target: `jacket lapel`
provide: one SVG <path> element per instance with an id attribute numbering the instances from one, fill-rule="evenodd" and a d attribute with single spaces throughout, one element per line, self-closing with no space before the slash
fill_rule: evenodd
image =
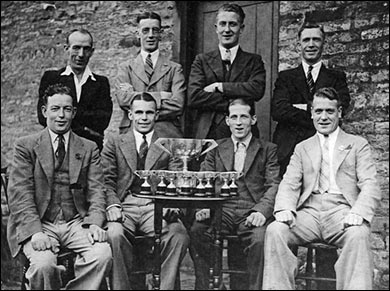
<path id="1" fill-rule="evenodd" d="M 143 60 L 141 55 L 140 52 L 136 58 L 135 58 L 133 62 L 129 63 L 132 68 L 132 70 L 137 77 L 142 81 L 144 82 L 146 86 L 149 84 L 149 80 L 146 74 Z"/>
<path id="2" fill-rule="evenodd" d="M 246 155 L 244 166 L 244 171 L 243 169 L 244 175 L 246 175 L 254 161 L 257 153 L 262 146 L 261 142 L 253 137 L 252 138 L 249 144 Z"/>
<path id="3" fill-rule="evenodd" d="M 54 152 L 51 141 L 49 133 L 47 128 L 43 130 L 40 138 L 37 143 L 37 144 L 34 149 L 36 153 L 37 157 L 46 176 L 50 187 L 51 188 L 53 182 L 54 168 Z"/>
<path id="4" fill-rule="evenodd" d="M 311 97 L 307 83 L 305 74 L 303 68 L 302 64 L 301 64 L 295 69 L 294 73 L 294 77 L 295 81 L 294 83 L 296 88 L 297 88 L 297 92 L 301 92 L 304 99 L 307 102 L 311 100 Z"/>
<path id="5" fill-rule="evenodd" d="M 127 132 L 129 133 L 124 134 L 119 142 L 119 146 L 129 166 L 133 172 L 138 169 L 137 168 L 137 158 L 138 154 L 137 152 L 135 138 L 132 129 Z"/>
<path id="6" fill-rule="evenodd" d="M 218 151 L 226 171 L 230 171 L 233 170 L 234 164 L 234 147 L 233 142 L 230 137 L 227 140 L 219 145 L 218 146 Z"/>
<path id="7" fill-rule="evenodd" d="M 336 174 L 340 166 L 352 148 L 352 144 L 348 141 L 348 138 L 344 131 L 340 129 L 335 145 L 333 157 L 333 162 L 334 160 L 333 167 L 334 173 Z"/>
<path id="8" fill-rule="evenodd" d="M 321 165 L 321 148 L 319 138 L 316 134 L 315 136 L 314 136 L 308 140 L 308 142 L 305 147 L 307 153 L 312 163 L 313 170 L 316 178 L 317 177 L 318 177 Z"/>
<path id="9" fill-rule="evenodd" d="M 224 79 L 223 66 L 222 61 L 219 50 L 216 50 L 206 54 L 206 60 L 210 68 L 215 74 L 218 81 L 223 81 Z"/>
<path id="10" fill-rule="evenodd" d="M 154 72 L 150 80 L 149 85 L 150 86 L 159 81 L 162 77 L 168 73 L 171 68 L 167 59 L 161 55 L 161 52 L 158 57 L 156 65 L 154 69 Z"/>
<path id="11" fill-rule="evenodd" d="M 164 152 L 165 151 L 153 143 L 158 139 L 157 133 L 156 135 L 155 131 L 152 137 L 151 144 L 148 151 L 146 158 L 145 165 L 145 170 L 151 170 L 157 161 Z"/>
<path id="12" fill-rule="evenodd" d="M 229 81 L 231 82 L 235 82 L 237 78 L 239 78 L 241 74 L 242 71 L 246 68 L 247 68 L 247 63 L 249 60 L 249 59 L 246 54 L 242 51 L 240 47 L 239 46 L 237 53 L 237 54 L 231 67 L 231 69 Z"/>
<path id="13" fill-rule="evenodd" d="M 69 143 L 68 147 L 69 161 L 69 168 L 70 184 L 75 184 L 78 180 L 82 166 L 82 163 L 86 152 L 85 150 L 83 141 L 77 136 L 72 132 L 70 132 Z"/>

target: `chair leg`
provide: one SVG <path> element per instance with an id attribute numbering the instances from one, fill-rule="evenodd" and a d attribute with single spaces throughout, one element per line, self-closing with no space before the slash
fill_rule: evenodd
<path id="1" fill-rule="evenodd" d="M 317 248 L 315 252 L 316 270 L 316 275 L 323 277 L 336 278 L 335 269 L 334 271 L 334 266 L 338 258 L 337 250 L 329 250 L 325 249 Z M 317 290 L 336 290 L 336 283 L 334 282 L 319 281 L 317 284 Z"/>
<path id="2" fill-rule="evenodd" d="M 313 249 L 309 247 L 308 249 L 307 247 L 307 253 L 306 270 L 306 276 L 312 276 L 313 274 Z M 306 279 L 306 290 L 312 290 L 312 284 L 311 279 Z"/>

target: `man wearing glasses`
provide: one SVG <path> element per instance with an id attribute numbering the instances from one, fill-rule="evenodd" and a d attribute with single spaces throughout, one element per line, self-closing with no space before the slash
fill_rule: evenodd
<path id="1" fill-rule="evenodd" d="M 121 66 L 118 77 L 119 85 L 119 90 L 117 96 L 118 103 L 124 113 L 120 125 L 120 133 L 126 133 L 132 124 L 128 116 L 128 112 L 130 108 L 131 101 L 135 95 L 144 92 L 151 94 L 157 101 L 157 108 L 160 113 L 156 123 L 155 128 L 161 137 L 182 137 L 182 129 L 181 118 L 185 101 L 186 88 L 182 65 L 171 61 L 159 51 L 159 44 L 161 37 L 161 18 L 156 12 L 145 12 L 137 17 L 138 28 L 137 34 L 140 41 L 141 49 L 136 58 L 126 62 Z"/>

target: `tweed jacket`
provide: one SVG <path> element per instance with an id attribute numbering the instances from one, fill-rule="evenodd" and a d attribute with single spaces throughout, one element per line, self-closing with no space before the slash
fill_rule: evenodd
<path id="1" fill-rule="evenodd" d="M 141 54 L 138 54 L 136 58 L 121 65 L 118 77 L 118 83 L 127 83 L 133 86 L 133 91 L 129 93 L 118 89 L 117 97 L 118 103 L 123 111 L 123 116 L 120 125 L 121 132 L 126 132 L 121 130 L 130 128 L 131 122 L 128 116 L 128 112 L 130 108 L 130 104 L 134 95 L 143 92 L 147 92 L 154 96 L 157 101 L 159 112 L 159 117 L 156 123 L 155 128 L 161 137 L 182 137 L 181 123 L 180 119 L 183 113 L 185 103 L 186 91 L 185 79 L 181 65 L 170 60 L 160 53 L 150 81 L 145 73 L 145 69 Z M 162 90 L 171 93 L 169 97 L 161 95 Z"/>
<path id="2" fill-rule="evenodd" d="M 36 233 L 42 231 L 41 221 L 49 205 L 54 176 L 55 157 L 48 129 L 46 128 L 40 132 L 32 135 L 20 138 L 15 142 L 14 155 L 11 165 L 8 190 L 10 213 L 7 232 L 9 245 L 13 256 L 17 255 L 23 242 Z M 103 182 L 103 170 L 101 166 L 98 148 L 94 143 L 71 132 L 68 144 L 70 188 L 77 211 L 83 219 L 83 225 L 95 224 L 101 227 L 105 219 L 105 194 Z"/>
<path id="3" fill-rule="evenodd" d="M 311 99 L 302 63 L 297 68 L 281 71 L 276 81 L 271 102 L 271 113 L 273 120 L 278 122 L 273 137 L 273 141 L 278 147 L 278 159 L 281 161 L 290 158 L 296 144 L 309 137 L 315 134 L 315 129 L 311 117 L 310 110 L 304 110 L 293 107 L 294 104 L 307 104 Z M 325 87 L 332 87 L 338 91 L 344 109 L 348 108 L 350 97 L 347 85 L 345 73 L 327 68 L 322 64 L 318 77 L 315 83 L 315 90 Z"/>
<path id="4" fill-rule="evenodd" d="M 246 52 L 239 48 L 231 68 L 230 77 L 228 81 L 224 80 L 223 64 L 219 50 L 197 55 L 192 65 L 189 78 L 188 93 L 188 106 L 191 111 L 193 123 L 193 129 L 192 136 L 195 138 L 206 138 L 211 127 L 216 112 L 225 113 L 230 98 L 242 98 L 257 101 L 263 97 L 265 90 L 265 80 L 266 74 L 262 57 L 259 55 Z M 207 92 L 202 89 L 215 82 L 223 82 L 223 93 L 217 92 Z"/>
<path id="5" fill-rule="evenodd" d="M 257 211 L 261 213 L 268 219 L 272 216 L 275 198 L 280 180 L 279 175 L 279 166 L 277 160 L 276 149 L 276 145 L 269 142 L 265 142 L 252 136 L 252 138 L 249 144 L 244 164 L 243 175 L 237 182 L 239 193 L 242 188 L 239 184 L 244 184 L 248 189 L 251 196 L 256 203 L 250 211 Z M 216 171 L 220 172 L 233 171 L 234 161 L 234 146 L 231 138 L 226 138 L 217 141 L 218 147 L 208 152 L 201 166 L 201 171 Z M 222 185 L 222 181 L 218 179 L 216 183 L 216 192 L 219 193 Z"/>
<path id="6" fill-rule="evenodd" d="M 370 223 L 381 198 L 381 192 L 376 177 L 377 173 L 368 142 L 364 138 L 346 133 L 340 129 L 335 145 L 333 159 L 333 168 L 336 179 L 336 183 L 347 201 L 351 207 L 351 212 L 359 215 Z M 305 205 L 304 203 L 312 193 L 318 183 L 321 161 L 321 147 L 318 135 L 314 136 L 298 144 L 296 147 L 285 175 L 280 184 L 275 203 L 275 212 L 283 210 L 290 210 L 294 213 Z"/>

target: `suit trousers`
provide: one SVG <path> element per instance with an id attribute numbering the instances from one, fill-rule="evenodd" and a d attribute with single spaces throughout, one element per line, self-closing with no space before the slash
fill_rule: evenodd
<path id="1" fill-rule="evenodd" d="M 74 267 L 75 273 L 75 278 L 69 281 L 65 288 L 68 290 L 99 290 L 101 283 L 108 274 L 111 268 L 112 253 L 109 244 L 105 242 L 103 243 L 96 242 L 92 245 L 89 241 L 87 235 L 88 230 L 82 227 L 82 220 L 79 216 L 67 222 L 63 221 L 57 221 L 56 223 L 42 222 L 43 232 L 49 236 L 52 244 L 56 246 L 54 253 L 52 250 L 38 251 L 34 250 L 30 239 L 23 247 L 23 251 L 25 255 L 30 262 L 30 266 L 26 273 L 26 277 L 32 290 L 60 290 L 61 286 L 61 272 L 64 271 L 64 267 L 57 264 L 58 247 L 61 245 L 73 251 L 77 254 Z"/>
<path id="2" fill-rule="evenodd" d="M 365 222 L 361 225 L 344 228 L 343 219 L 349 212 L 351 207 L 343 202 L 345 200 L 342 194 L 325 193 L 324 194 L 312 194 L 302 208 L 297 211 L 296 220 L 296 225 L 291 228 L 286 224 L 275 221 L 267 228 L 265 240 L 265 260 L 263 290 L 295 290 L 295 277 L 298 272 L 298 260 L 289 247 L 316 241 L 323 241 L 341 248 L 341 252 L 335 265 L 336 279 L 336 290 L 372 290 L 373 274 L 373 265 L 369 239 L 370 233 L 370 226 Z"/>
<path id="3" fill-rule="evenodd" d="M 122 213 L 125 217 L 124 224 L 116 222 L 108 222 L 108 237 L 113 253 L 112 286 L 113 290 L 132 290 L 130 275 L 133 269 L 133 243 L 131 238 L 140 233 L 140 234 L 152 237 L 154 236 L 154 204 L 150 204 L 137 206 L 132 203 L 122 203 Z M 186 229 L 179 219 L 177 222 L 167 223 L 163 220 L 161 243 L 161 257 L 162 261 L 161 270 L 161 281 L 160 290 L 174 290 L 176 276 L 179 271 L 180 263 L 186 254 L 189 243 L 189 238 Z"/>
<path id="4" fill-rule="evenodd" d="M 266 225 L 259 227 L 249 227 L 245 226 L 245 221 L 248 214 L 248 209 L 233 209 L 224 207 L 223 211 L 221 232 L 227 234 L 235 234 L 239 235 L 243 244 L 242 246 L 246 261 L 246 264 L 249 274 L 247 289 L 252 290 L 261 290 L 263 275 L 264 251 L 263 250 Z M 210 234 L 210 220 L 206 220 L 201 222 L 194 222 L 191 228 L 190 234 L 191 240 L 190 251 L 194 263 L 196 279 L 195 286 L 195 290 L 204 290 L 208 289 L 209 279 L 209 269 L 212 263 L 212 249 L 210 246 L 211 239 Z M 230 284 L 237 285 L 237 281 Z"/>

